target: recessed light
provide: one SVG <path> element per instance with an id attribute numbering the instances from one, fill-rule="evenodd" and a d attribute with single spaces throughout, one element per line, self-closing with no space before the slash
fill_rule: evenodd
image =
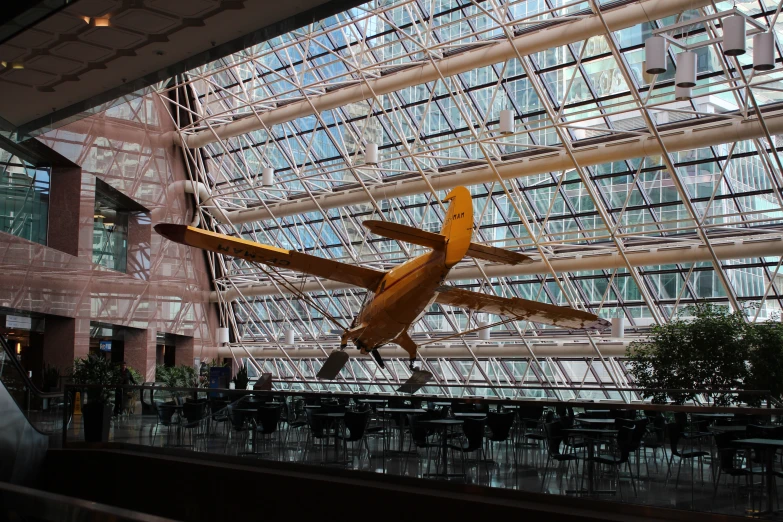
<path id="1" fill-rule="evenodd" d="M 99 18 L 95 18 L 94 17 L 93 22 L 96 27 L 108 27 L 110 26 L 110 22 L 109 17 L 101 17 Z"/>

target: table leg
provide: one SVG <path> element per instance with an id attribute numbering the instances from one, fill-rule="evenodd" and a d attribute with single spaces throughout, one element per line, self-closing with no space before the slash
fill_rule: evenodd
<path id="1" fill-rule="evenodd" d="M 774 456 L 776 451 L 771 449 L 766 449 L 767 456 L 766 463 L 767 467 L 766 471 L 767 481 L 767 513 L 773 513 L 774 509 L 773 508 L 774 482 Z"/>
<path id="2" fill-rule="evenodd" d="M 588 446 L 587 444 L 588 450 L 588 495 L 593 495 L 594 464 L 593 460 L 594 454 L 594 446 L 593 441 L 589 441 Z M 586 441 L 589 439 L 585 439 Z"/>
<path id="3" fill-rule="evenodd" d="M 448 430 L 446 426 L 444 426 L 442 437 L 442 446 L 443 460 L 444 470 L 443 472 L 445 477 L 448 477 L 448 456 L 447 449 L 448 451 L 447 442 L 447 438 Z"/>

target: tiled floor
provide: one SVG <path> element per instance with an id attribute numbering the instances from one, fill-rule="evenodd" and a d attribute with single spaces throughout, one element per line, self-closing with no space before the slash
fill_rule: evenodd
<path id="1" fill-rule="evenodd" d="M 178 445 L 195 450 L 291 462 L 303 462 L 335 466 L 343 466 L 384 473 L 464 481 L 497 487 L 540 492 L 548 455 L 544 444 L 499 443 L 486 451 L 486 456 L 467 455 L 464 462 L 458 451 L 448 451 L 448 477 L 444 477 L 439 448 L 423 449 L 399 452 L 399 431 L 390 429 L 390 423 L 384 426 L 391 434 L 384 449 L 383 436 L 368 436 L 367 444 L 359 443 L 345 455 L 340 444 L 338 456 L 335 450 L 334 439 L 309 441 L 307 426 L 291 429 L 282 422 L 278 432 L 267 438 L 259 436 L 254 450 L 246 433 L 237 434 L 228 423 L 211 424 L 208 436 L 205 430 L 178 428 L 156 427 L 156 417 L 136 415 L 113 420 L 111 440 L 150 446 Z M 628 470 L 624 464 L 618 481 L 613 467 L 595 468 L 592 493 L 597 498 L 665 507 L 740 515 L 748 515 L 767 506 L 760 475 L 756 475 L 750 488 L 746 487 L 744 478 L 735 479 L 722 477 L 715 494 L 713 475 L 717 470 L 713 468 L 710 457 L 706 457 L 700 469 L 696 461 L 692 474 L 690 461 L 683 461 L 678 484 L 676 457 L 672 476 L 668 480 L 666 458 L 658 448 L 654 458 L 650 449 L 639 456 L 632 455 L 630 465 L 635 477 L 633 487 Z M 553 494 L 588 495 L 588 475 L 580 458 L 576 469 L 573 463 L 551 464 L 543 491 Z M 69 431 L 68 440 L 82 441 L 81 422 L 78 416 Z M 406 434 L 402 445 L 407 450 L 411 441 Z M 711 451 L 709 442 L 705 442 L 704 450 Z M 458 437 L 448 444 L 459 444 Z"/>

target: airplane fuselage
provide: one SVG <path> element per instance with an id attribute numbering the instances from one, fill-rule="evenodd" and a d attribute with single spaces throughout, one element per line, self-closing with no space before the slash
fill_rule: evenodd
<path id="1" fill-rule="evenodd" d="M 350 337 L 364 353 L 393 341 L 406 332 L 436 298 L 436 288 L 441 285 L 449 270 L 445 263 L 445 254 L 443 250 L 435 250 L 410 260 L 389 271 L 361 309 L 357 318 L 355 329 L 357 335 Z"/>

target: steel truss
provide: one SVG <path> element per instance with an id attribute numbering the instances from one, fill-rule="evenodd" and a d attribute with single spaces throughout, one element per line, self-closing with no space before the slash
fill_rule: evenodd
<path id="1" fill-rule="evenodd" d="M 782 164 L 775 135 L 768 131 L 765 112 L 782 98 L 781 68 L 754 74 L 745 57 L 724 57 L 718 41 L 700 49 L 700 78 L 691 101 L 673 101 L 673 62 L 667 74 L 650 78 L 642 72 L 644 38 L 663 25 L 659 20 L 611 32 L 606 18 L 610 10 L 593 1 L 565 3 L 490 0 L 471 2 L 403 0 L 371 3 L 188 72 L 158 94 L 172 105 L 180 143 L 211 132 L 203 149 L 183 149 L 191 180 L 209 188 L 208 202 L 195 190 L 200 226 L 346 262 L 386 269 L 420 253 L 419 247 L 369 236 L 360 224 L 366 219 L 384 219 L 432 230 L 441 227 L 443 193 L 429 183 L 433 173 L 481 165 L 494 175 L 491 181 L 473 186 L 478 241 L 531 253 L 544 263 L 544 273 L 494 277 L 473 259 L 460 267 L 473 269 L 474 277 L 454 283 L 477 290 L 573 306 L 609 317 L 625 315 L 632 336 L 654 323 L 665 321 L 693 302 L 710 301 L 749 311 L 748 320 L 765 320 L 781 309 L 780 256 L 722 260 L 714 253 L 714 241 L 739 241 L 750 233 L 783 238 Z M 308 295 L 331 314 L 348 322 L 360 308 L 365 292 L 343 288 L 219 256 L 209 256 L 223 322 L 235 329 L 235 356 L 253 359 L 246 345 L 260 343 L 286 350 L 280 340 L 289 328 L 327 355 L 334 327 L 313 306 L 286 293 L 259 296 L 242 290 L 260 284 L 280 287 L 280 277 L 308 289 Z M 480 358 L 462 341 L 468 359 L 427 360 L 441 387 L 456 382 L 498 396 L 507 384 L 587 384 L 628 387 L 627 372 L 621 359 L 604 356 L 593 338 L 594 356 L 575 361 L 535 355 L 529 343 L 545 336 L 570 334 L 537 325 L 513 322 L 493 328 L 493 335 L 513 338 L 529 347 L 529 359 Z M 529 28 L 589 17 L 601 23 L 604 33 L 532 54 L 515 53 L 509 59 L 456 74 L 441 66 L 451 57 L 502 40 L 511 43 Z M 669 153 L 660 130 L 711 118 L 729 122 L 756 117 L 764 130 L 763 137 Z M 581 166 L 575 153 L 588 142 L 635 136 L 653 137 L 662 155 Z M 708 251 L 707 261 L 640 266 L 626 258 L 637 247 L 658 241 L 683 242 Z M 413 328 L 418 338 L 429 339 L 477 327 L 483 316 L 435 305 Z M 566 154 L 573 161 L 569 169 L 510 179 L 497 170 L 519 156 L 543 151 Z M 586 255 L 607 248 L 624 260 L 619 268 L 558 273 L 547 260 L 558 254 Z M 305 387 L 326 387 L 312 380 L 319 360 L 288 356 L 257 361 L 257 366 L 305 380 Z M 437 72 L 435 80 L 386 93 L 374 92 L 378 79 L 423 64 Z M 428 187 L 422 194 L 379 200 L 371 188 L 399 179 L 418 180 Z M 366 380 L 369 392 L 376 379 L 402 379 L 407 370 L 395 359 L 393 377 L 379 375 L 371 361 L 351 360 L 349 380 Z M 781 5 L 741 1 L 736 8 L 778 31 Z M 319 111 L 322 95 L 361 85 L 365 100 Z M 306 116 L 267 126 L 263 115 L 295 104 L 311 106 Z M 323 209 L 321 196 L 348 189 L 362 195 L 361 204 Z M 709 41 L 722 33 L 713 19 L 672 35 Z M 295 199 L 310 200 L 313 212 L 275 218 L 274 204 Z M 264 209 L 270 219 L 234 223 L 215 216 L 249 208 Z M 255 117 L 257 130 L 221 139 L 224 125 Z M 698 6 L 675 17 L 680 22 L 730 8 L 729 3 Z M 499 133 L 499 113 L 514 110 L 516 129 L 511 135 Z M 379 165 L 366 165 L 363 154 L 368 143 L 381 145 Z M 261 186 L 261 170 L 268 165 L 275 169 L 275 186 Z M 526 365 L 522 376 L 508 368 L 518 362 Z"/>

